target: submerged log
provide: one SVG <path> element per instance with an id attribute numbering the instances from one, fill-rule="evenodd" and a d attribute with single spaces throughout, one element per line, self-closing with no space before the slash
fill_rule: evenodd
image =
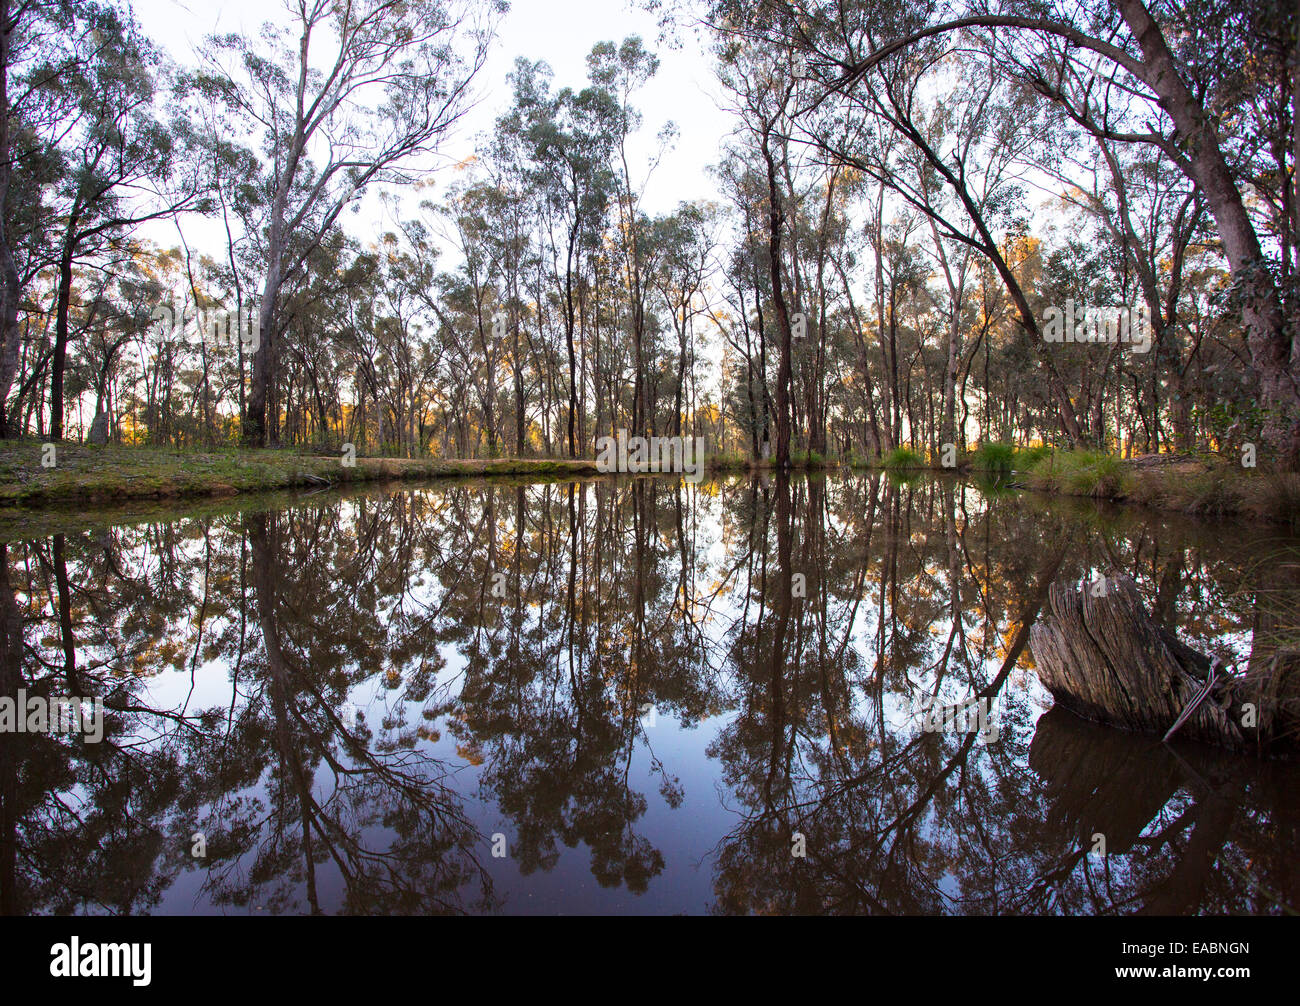
<path id="1" fill-rule="evenodd" d="M 1048 593 L 1048 613 L 1032 627 L 1030 641 L 1039 676 L 1058 704 L 1083 718 L 1133 731 L 1164 735 L 1205 687 L 1212 660 L 1186 646 L 1150 617 L 1130 577 L 1114 576 L 1093 584 L 1053 584 Z M 1261 726 L 1272 720 L 1268 710 L 1241 708 L 1247 699 L 1241 680 L 1225 673 L 1178 729 L 1177 736 L 1240 750 L 1258 745 Z"/>

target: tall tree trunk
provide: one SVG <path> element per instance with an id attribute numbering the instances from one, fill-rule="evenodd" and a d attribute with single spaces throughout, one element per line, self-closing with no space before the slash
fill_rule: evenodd
<path id="1" fill-rule="evenodd" d="M 1267 411 L 1262 434 L 1287 469 L 1300 469 L 1300 386 L 1293 368 L 1292 353 L 1278 290 L 1267 267 L 1257 235 L 1227 163 L 1212 120 L 1179 73 L 1164 36 L 1142 0 L 1119 0 L 1119 9 L 1141 50 L 1147 71 L 1146 80 L 1169 115 L 1188 150 L 1188 172 L 1205 194 L 1206 204 L 1215 220 L 1226 257 L 1241 293 L 1242 312 L 1252 364 L 1259 377 L 1261 401 Z"/>
<path id="2" fill-rule="evenodd" d="M 577 458 L 576 418 L 578 407 L 578 395 L 575 348 L 575 309 L 573 293 L 573 268 L 574 250 L 577 239 L 576 229 L 570 233 L 566 263 L 565 286 L 565 324 L 568 373 L 568 383 L 569 401 L 567 431 L 569 458 Z"/>
<path id="3" fill-rule="evenodd" d="M 68 225 L 69 236 L 65 241 L 59 264 L 59 281 L 57 290 L 56 309 L 55 341 L 51 365 L 51 390 L 50 394 L 51 412 L 50 437 L 54 442 L 63 438 L 64 396 L 64 376 L 69 329 L 68 320 L 72 281 L 72 234 L 76 226 L 75 217 Z"/>
<path id="4" fill-rule="evenodd" d="M 767 170 L 769 206 L 769 232 L 768 236 L 769 264 L 774 309 L 776 314 L 779 344 L 779 355 L 776 396 L 776 411 L 777 431 L 775 457 L 775 465 L 781 469 L 790 468 L 791 424 L 791 384 L 792 374 L 791 351 L 791 324 L 784 295 L 781 271 L 781 234 L 784 218 L 778 191 L 776 165 L 770 146 L 771 129 L 764 131 L 762 142 L 762 151 Z"/>
<path id="5" fill-rule="evenodd" d="M 275 304 L 279 296 L 280 278 L 279 254 L 273 253 L 264 283 L 261 303 L 259 305 L 259 340 L 253 355 L 246 409 L 246 423 L 241 435 L 245 447 L 264 447 L 268 445 L 268 401 L 271 377 L 271 353 L 274 334 Z M 273 247 L 275 240 L 275 228 L 273 228 Z"/>
<path id="6" fill-rule="evenodd" d="M 17 324 L 19 281 L 11 246 L 7 199 L 12 175 L 9 120 L 8 79 L 12 35 L 15 25 L 11 15 L 11 0 L 0 0 L 0 439 L 13 435 L 5 407 L 10 388 L 16 375 L 20 340 Z"/>

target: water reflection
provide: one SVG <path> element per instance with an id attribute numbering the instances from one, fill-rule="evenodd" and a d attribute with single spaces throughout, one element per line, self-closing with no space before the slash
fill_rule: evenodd
<path id="1" fill-rule="evenodd" d="M 943 480 L 901 485 L 879 477 L 745 480 L 692 486 L 669 479 L 509 485 L 464 483 L 414 491 L 309 497 L 275 509 L 222 510 L 0 543 L 0 694 L 102 696 L 110 712 L 103 742 L 50 733 L 0 733 L 0 908 L 5 912 L 260 912 L 393 913 L 545 911 L 964 913 L 1273 912 L 1300 903 L 1295 767 L 1117 733 L 1054 711 L 1033 675 L 1026 640 L 1049 583 L 1107 567 L 1129 572 L 1159 619 L 1195 647 L 1250 666 L 1295 634 L 1300 595 L 1296 544 L 1271 533 L 1066 507 Z M 996 711 L 997 738 L 926 728 L 922 702 L 951 703 L 983 696 Z"/>

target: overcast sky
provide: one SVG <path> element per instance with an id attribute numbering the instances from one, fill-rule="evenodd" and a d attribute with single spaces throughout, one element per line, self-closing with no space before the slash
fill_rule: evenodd
<path id="1" fill-rule="evenodd" d="M 490 59 L 474 85 L 478 103 L 443 148 L 448 166 L 437 171 L 435 193 L 456 177 L 453 165 L 472 154 L 477 140 L 509 105 L 510 90 L 505 79 L 518 56 L 545 60 L 554 70 L 554 87 L 586 85 L 586 57 L 595 43 L 638 34 L 662 58 L 658 74 L 633 100 L 643 115 L 643 126 L 630 151 L 634 183 L 658 146 L 656 136 L 667 121 L 675 122 L 680 134 L 645 186 L 643 209 L 650 213 L 667 211 L 683 200 L 717 198 L 707 167 L 719 158 L 719 144 L 733 127 L 733 120 L 722 110 L 712 60 L 693 37 L 683 38 L 678 49 L 659 44 L 656 18 L 633 5 L 614 0 L 514 0 L 502 21 Z M 133 8 L 145 33 L 183 65 L 194 65 L 204 36 L 215 31 L 238 31 L 254 38 L 262 22 L 285 18 L 280 0 L 220 0 L 210 4 L 197 0 L 133 0 Z M 186 220 L 185 239 L 193 246 L 224 257 L 224 234 L 213 220 L 207 227 L 201 221 Z M 385 227 L 377 200 L 369 196 L 358 215 L 349 215 L 344 225 L 362 241 Z M 177 244 L 175 228 L 169 223 L 149 235 L 165 247 Z"/>

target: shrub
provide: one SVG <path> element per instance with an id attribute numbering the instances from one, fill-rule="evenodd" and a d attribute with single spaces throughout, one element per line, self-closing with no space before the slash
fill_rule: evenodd
<path id="1" fill-rule="evenodd" d="M 852 450 L 844 457 L 844 463 L 853 468 L 879 468 L 881 464 L 881 458 L 877 455 L 865 455 Z"/>
<path id="2" fill-rule="evenodd" d="M 1032 472 L 1040 488 L 1068 493 L 1072 495 L 1113 498 L 1127 495 L 1131 487 L 1131 481 L 1120 458 L 1102 452 L 1085 450 L 1053 453 L 1044 455 L 1033 465 Z"/>
<path id="3" fill-rule="evenodd" d="M 1044 445 L 1040 445 L 1035 447 L 1018 449 L 1015 454 L 1015 471 L 1027 471 L 1033 467 L 1042 459 L 1051 454 L 1051 447 Z"/>
<path id="4" fill-rule="evenodd" d="M 907 469 L 914 469 L 926 467 L 925 459 L 918 453 L 906 447 L 898 447 L 888 452 L 884 457 L 883 465 L 887 470 L 896 471 Z"/>
<path id="5" fill-rule="evenodd" d="M 749 467 L 751 462 L 748 456 L 740 453 L 732 452 L 720 452 L 708 456 L 705 460 L 705 468 L 709 470 L 732 469 L 743 469 Z"/>
<path id="6" fill-rule="evenodd" d="M 1016 459 L 1017 451 L 1013 444 L 1001 443 L 981 443 L 969 457 L 970 468 L 980 471 L 1008 474 L 1012 471 Z"/>

